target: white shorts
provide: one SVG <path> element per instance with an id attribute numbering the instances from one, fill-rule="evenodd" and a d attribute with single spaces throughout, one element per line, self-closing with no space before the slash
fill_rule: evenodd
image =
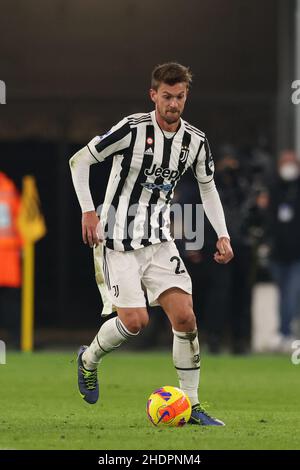
<path id="1" fill-rule="evenodd" d="M 166 290 L 173 287 L 177 287 L 192 295 L 192 286 L 191 279 L 175 245 L 174 241 L 167 241 L 136 250 L 127 252 L 115 251 L 103 246 L 103 270 L 111 302 L 118 307 L 146 307 L 145 293 L 147 295 L 148 301 L 150 306 L 160 305 L 157 300 L 160 294 Z"/>

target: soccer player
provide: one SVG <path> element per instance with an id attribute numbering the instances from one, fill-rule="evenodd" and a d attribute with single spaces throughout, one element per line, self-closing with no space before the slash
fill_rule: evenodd
<path id="1" fill-rule="evenodd" d="M 81 397 L 90 404 L 97 402 L 99 394 L 97 367 L 105 355 L 118 348 L 126 341 L 132 340 L 147 324 L 149 319 L 146 307 L 145 292 L 150 306 L 160 305 L 170 320 L 174 336 L 173 349 L 173 361 L 179 377 L 180 388 L 189 396 L 192 406 L 191 424 L 204 425 L 225 425 L 222 421 L 210 416 L 200 404 L 198 396 L 200 373 L 200 354 L 196 320 L 193 309 L 191 280 L 170 233 L 170 207 L 175 187 L 181 176 L 191 165 L 197 179 L 205 212 L 217 235 L 215 262 L 223 264 L 229 262 L 233 256 L 222 207 L 213 177 L 214 165 L 208 141 L 204 133 L 181 118 L 184 108 L 192 78 L 189 68 L 177 63 L 166 63 L 153 69 L 150 95 L 156 107 L 152 112 L 127 116 L 103 135 L 94 138 L 69 160 L 74 186 L 82 211 L 82 240 L 91 247 L 103 242 L 103 271 L 112 304 L 117 307 L 117 316 L 106 321 L 89 347 L 81 345 L 78 355 L 78 383 Z M 91 165 L 103 161 L 110 156 L 114 158 L 102 210 L 100 224 L 92 199 L 89 186 L 89 170 Z"/>

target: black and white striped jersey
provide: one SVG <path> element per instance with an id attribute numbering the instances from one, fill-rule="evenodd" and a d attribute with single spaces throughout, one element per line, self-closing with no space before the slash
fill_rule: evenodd
<path id="1" fill-rule="evenodd" d="M 203 132 L 181 119 L 177 132 L 169 139 L 156 121 L 155 111 L 143 114 L 135 114 L 124 118 L 108 132 L 91 140 L 88 145 L 91 154 L 99 163 L 108 157 L 113 155 L 113 162 L 101 215 L 101 219 L 105 235 L 105 243 L 107 247 L 119 251 L 127 251 L 141 248 L 167 240 L 173 240 L 170 231 L 170 206 L 176 185 L 183 174 L 191 165 L 198 182 L 207 183 L 213 179 L 214 165 L 207 138 Z"/>

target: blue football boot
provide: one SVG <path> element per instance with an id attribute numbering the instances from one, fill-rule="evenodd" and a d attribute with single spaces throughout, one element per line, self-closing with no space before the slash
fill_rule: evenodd
<path id="1" fill-rule="evenodd" d="M 83 399 L 90 404 L 95 404 L 99 397 L 99 388 L 97 376 L 97 369 L 93 370 L 87 370 L 84 366 L 82 360 L 82 353 L 86 350 L 88 346 L 81 346 L 78 352 L 78 356 L 77 360 L 78 366 L 78 385 L 80 394 Z"/>
<path id="2" fill-rule="evenodd" d="M 195 404 L 197 405 L 192 406 L 192 411 L 190 421 L 189 419 L 188 424 L 193 424 L 207 426 L 207 425 L 220 426 L 225 426 L 225 423 L 220 420 L 219 420 L 208 415 L 207 411 L 199 404 Z"/>

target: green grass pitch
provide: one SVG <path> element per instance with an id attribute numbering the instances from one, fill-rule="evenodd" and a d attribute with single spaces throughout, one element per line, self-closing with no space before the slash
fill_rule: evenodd
<path id="1" fill-rule="evenodd" d="M 300 409 L 299 402 L 300 366 L 293 365 L 289 356 L 214 357 L 202 354 L 200 399 L 210 404 L 209 412 L 226 422 L 226 427 L 210 427 L 186 426 L 182 428 L 156 428 L 149 423 L 146 414 L 146 401 L 152 391 L 164 385 L 178 385 L 175 371 L 172 365 L 171 353 L 129 353 L 120 351 L 105 358 L 100 368 L 100 401 L 95 405 L 88 405 L 81 399 L 77 390 L 76 361 L 72 362 L 76 355 L 71 353 L 40 353 L 28 354 L 14 353 L 8 354 L 6 365 L 0 365 L 0 449 L 95 449 L 102 450 L 121 449 L 164 450 L 241 449 L 300 449 Z"/>

